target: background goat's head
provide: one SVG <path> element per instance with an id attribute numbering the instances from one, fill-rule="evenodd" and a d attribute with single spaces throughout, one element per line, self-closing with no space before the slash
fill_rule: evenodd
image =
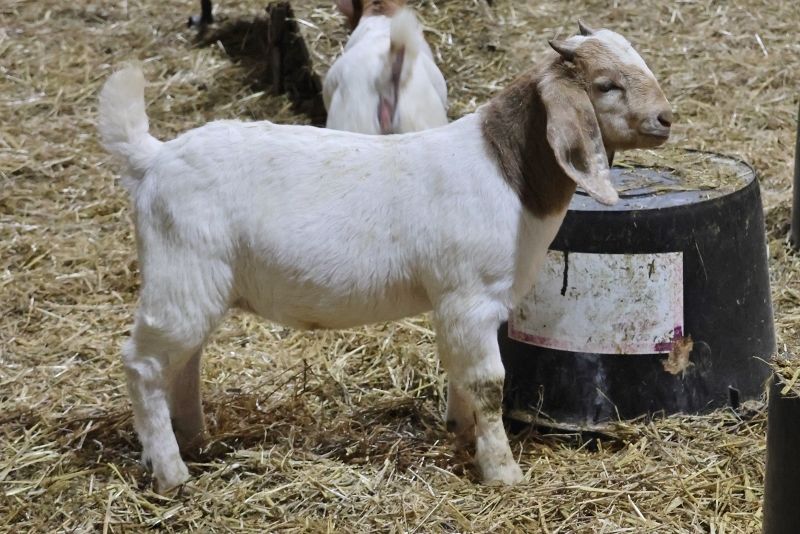
<path id="1" fill-rule="evenodd" d="M 348 24 L 351 31 L 357 27 L 362 17 L 379 15 L 392 16 L 400 8 L 406 4 L 406 0 L 335 0 L 336 5 L 340 11 L 348 20 Z"/>

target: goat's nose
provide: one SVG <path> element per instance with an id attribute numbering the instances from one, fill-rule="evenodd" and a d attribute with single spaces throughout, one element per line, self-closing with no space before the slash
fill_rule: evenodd
<path id="1" fill-rule="evenodd" d="M 661 125 L 667 128 L 671 126 L 673 119 L 673 115 L 670 109 L 662 112 L 656 117 Z"/>

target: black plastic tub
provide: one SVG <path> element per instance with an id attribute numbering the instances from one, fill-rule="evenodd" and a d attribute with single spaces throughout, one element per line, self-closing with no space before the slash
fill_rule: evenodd
<path id="1" fill-rule="evenodd" d="M 800 528 L 800 496 L 797 485 L 800 475 L 800 383 L 790 383 L 798 377 L 785 375 L 776 372 L 769 391 L 767 441 L 767 461 L 766 465 L 763 534 L 796 534 Z M 800 370 L 800 363 L 797 356 L 793 356 L 787 360 L 796 370 Z"/>
<path id="2" fill-rule="evenodd" d="M 612 176 L 621 198 L 616 206 L 604 206 L 578 191 L 533 289 L 498 332 L 507 375 L 506 406 L 510 418 L 562 428 L 580 430 L 601 430 L 609 421 L 659 413 L 699 413 L 761 396 L 770 371 L 768 361 L 775 348 L 763 214 L 756 172 L 744 162 L 720 155 L 693 151 L 675 151 L 654 157 L 658 167 L 613 168 Z"/>

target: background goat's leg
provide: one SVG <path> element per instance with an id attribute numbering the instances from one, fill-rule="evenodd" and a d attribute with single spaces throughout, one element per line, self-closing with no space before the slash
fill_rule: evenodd
<path id="1" fill-rule="evenodd" d="M 189 17 L 188 25 L 189 27 L 196 26 L 202 28 L 213 23 L 212 4 L 212 0 L 200 0 L 201 8 L 201 15 L 193 15 Z"/>

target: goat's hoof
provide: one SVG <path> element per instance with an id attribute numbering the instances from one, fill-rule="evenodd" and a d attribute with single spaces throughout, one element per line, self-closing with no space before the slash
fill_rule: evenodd
<path id="1" fill-rule="evenodd" d="M 155 491 L 160 494 L 164 495 L 189 480 L 189 474 L 188 469 L 182 460 L 168 467 L 170 468 L 155 475 Z"/>
<path id="2" fill-rule="evenodd" d="M 490 466 L 482 470 L 482 483 L 489 485 L 513 485 L 523 481 L 523 474 L 519 466 L 513 462 Z"/>
<path id="3" fill-rule="evenodd" d="M 201 31 L 205 30 L 207 27 L 213 23 L 213 19 L 210 15 L 204 14 L 199 15 L 192 15 L 188 17 L 187 26 L 189 28 L 196 28 Z"/>
<path id="4" fill-rule="evenodd" d="M 152 473 L 153 471 L 153 462 L 151 458 L 143 452 L 141 456 L 140 462 L 142 466 L 148 473 Z"/>
<path id="5" fill-rule="evenodd" d="M 186 482 L 190 477 L 186 464 L 178 457 L 166 462 L 162 459 L 154 458 L 144 453 L 142 455 L 142 463 L 146 469 L 153 473 L 154 487 L 155 491 L 160 494 L 164 494 Z"/>

